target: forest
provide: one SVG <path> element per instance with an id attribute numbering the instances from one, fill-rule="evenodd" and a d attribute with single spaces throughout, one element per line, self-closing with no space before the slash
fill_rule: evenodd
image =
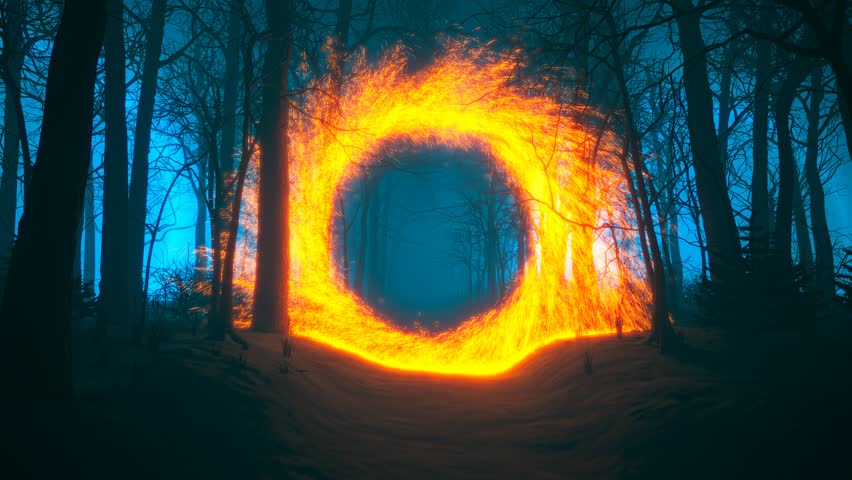
<path id="1" fill-rule="evenodd" d="M 0 321 L 3 331 L 3 430 L 14 446 L 4 451 L 6 478 L 825 478 L 843 475 L 852 424 L 852 161 L 852 3 L 841 0 L 0 0 Z"/>

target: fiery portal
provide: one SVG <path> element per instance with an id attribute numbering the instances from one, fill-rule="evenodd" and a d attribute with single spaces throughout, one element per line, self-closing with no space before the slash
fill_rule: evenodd
<path id="1" fill-rule="evenodd" d="M 321 84 L 293 114 L 290 127 L 291 217 L 291 333 L 326 344 L 394 369 L 468 375 L 493 375 L 507 370 L 538 349 L 557 340 L 616 332 L 616 321 L 627 331 L 647 328 L 647 289 L 637 276 L 630 228 L 625 187 L 615 166 L 618 147 L 602 116 L 590 114 L 587 107 L 566 105 L 539 90 L 515 81 L 519 62 L 514 54 L 494 54 L 487 48 L 454 43 L 429 68 L 409 75 L 403 49 L 392 50 L 374 67 L 359 60 L 352 79 L 344 85 L 338 99 L 329 102 L 330 84 Z M 331 225 L 335 221 L 334 198 L 339 185 L 357 176 L 359 169 L 375 160 L 380 150 L 399 141 L 422 146 L 441 145 L 464 150 L 481 149 L 496 159 L 519 194 L 531 224 L 527 242 L 534 247 L 513 291 L 498 307 L 471 318 L 451 330 L 435 333 L 403 330 L 382 318 L 342 283 L 340 268 L 333 259 Z M 244 269 L 240 285 L 251 286 L 253 268 Z M 247 245 L 240 256 L 254 255 Z M 253 267 L 254 261 L 236 260 Z"/>

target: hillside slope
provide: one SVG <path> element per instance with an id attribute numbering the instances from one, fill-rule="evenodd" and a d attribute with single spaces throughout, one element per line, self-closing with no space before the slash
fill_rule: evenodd
<path id="1" fill-rule="evenodd" d="M 280 344 L 274 335 L 246 334 L 251 347 L 246 353 L 230 343 L 223 346 L 188 337 L 173 339 L 158 354 L 139 352 L 117 359 L 111 371 L 85 376 L 79 387 L 81 416 L 89 448 L 98 454 L 89 458 L 87 471 L 116 477 L 267 478 L 741 478 L 821 476 L 837 471 L 848 448 L 850 348 L 830 340 L 806 353 L 780 335 L 738 351 L 701 329 L 686 333 L 703 353 L 677 359 L 659 354 L 635 335 L 622 340 L 603 338 L 566 342 L 546 348 L 509 372 L 496 378 L 460 378 L 391 371 L 307 340 L 296 339 L 290 373 L 280 372 Z M 584 350 L 593 358 L 591 375 L 584 369 Z"/>

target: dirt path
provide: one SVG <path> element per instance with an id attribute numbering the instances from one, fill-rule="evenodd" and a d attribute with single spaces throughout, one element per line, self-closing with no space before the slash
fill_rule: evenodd
<path id="1" fill-rule="evenodd" d="M 307 341 L 296 340 L 292 371 L 280 373 L 280 347 L 276 336 L 247 334 L 251 347 L 240 364 L 240 349 L 228 344 L 220 352 L 208 342 L 186 338 L 170 342 L 162 353 L 137 357 L 126 382 L 106 389 L 97 382 L 81 387 L 83 419 L 89 419 L 93 449 L 107 449 L 98 467 L 119 477 L 266 478 L 714 478 L 790 477 L 795 472 L 817 477 L 835 470 L 849 443 L 840 435 L 849 424 L 849 387 L 846 379 L 825 385 L 835 368 L 814 375 L 796 361 L 740 373 L 719 355 L 696 362 L 662 356 L 637 338 L 589 340 L 594 365 L 592 375 L 584 373 L 582 343 L 568 342 L 550 347 L 500 378 L 476 379 L 393 372 Z M 849 358 L 842 351 L 827 361 L 839 366 Z"/>

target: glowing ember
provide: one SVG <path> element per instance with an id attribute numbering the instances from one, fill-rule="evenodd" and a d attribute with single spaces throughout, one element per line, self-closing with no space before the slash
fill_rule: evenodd
<path id="1" fill-rule="evenodd" d="M 625 189 L 613 166 L 616 144 L 597 118 L 590 119 L 587 107 L 568 107 L 527 87 L 509 84 L 519 64 L 514 55 L 495 55 L 485 48 L 453 43 L 431 67 L 413 75 L 407 74 L 403 49 L 392 50 L 375 68 L 359 63 L 331 113 L 327 93 L 314 93 L 293 115 L 290 132 L 291 160 L 291 328 L 294 335 L 310 338 L 385 366 L 405 370 L 468 375 L 493 375 L 507 370 L 539 348 L 565 338 L 613 333 L 619 319 L 625 331 L 647 328 L 647 289 L 634 272 L 633 235 L 628 226 Z M 528 238 L 533 250 L 514 290 L 499 307 L 467 320 L 454 329 L 438 333 L 402 330 L 377 314 L 360 297 L 344 288 L 339 267 L 333 259 L 331 233 L 336 188 L 357 175 L 360 167 L 376 160 L 377 153 L 400 141 L 422 146 L 441 145 L 464 150 L 480 149 L 495 158 L 518 189 L 532 224 Z M 242 275 L 241 287 L 252 280 Z M 587 121 L 578 121 L 581 109 Z"/>

